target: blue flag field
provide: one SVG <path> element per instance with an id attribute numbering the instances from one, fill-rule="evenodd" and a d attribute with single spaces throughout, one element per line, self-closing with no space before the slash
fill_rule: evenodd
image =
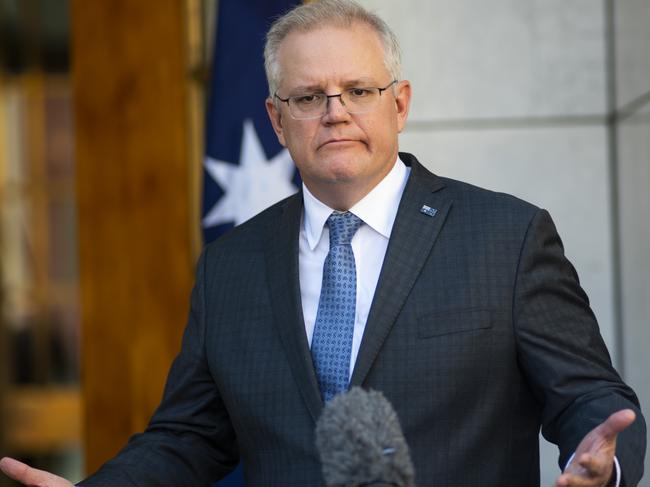
<path id="1" fill-rule="evenodd" d="M 270 205 L 297 191 L 299 178 L 288 152 L 278 142 L 268 119 L 264 105 L 268 90 L 263 65 L 263 51 L 264 37 L 272 20 L 298 2 L 288 0 L 219 0 L 215 48 L 206 124 L 206 155 L 204 163 L 202 226 L 205 244 L 234 226 L 245 221 Z"/>

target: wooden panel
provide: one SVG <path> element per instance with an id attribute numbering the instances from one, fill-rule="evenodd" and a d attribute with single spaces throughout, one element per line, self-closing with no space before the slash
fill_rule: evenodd
<path id="1" fill-rule="evenodd" d="M 158 402 L 171 360 L 177 352 L 186 317 L 192 274 L 190 223 L 190 174 L 183 1 L 175 0 L 72 0 L 72 48 L 75 112 L 81 298 L 82 306 L 82 369 L 85 412 L 85 438 L 87 469 L 91 472 L 115 453 L 133 432 L 142 430 Z"/>
<path id="2" fill-rule="evenodd" d="M 6 447 L 12 454 L 23 455 L 32 455 L 42 453 L 50 453 L 80 446 L 81 440 L 81 399 L 79 390 L 75 387 L 55 387 L 25 386 L 18 388 L 14 387 L 8 390 L 6 399 L 7 417 L 12 419 L 6 424 Z"/>

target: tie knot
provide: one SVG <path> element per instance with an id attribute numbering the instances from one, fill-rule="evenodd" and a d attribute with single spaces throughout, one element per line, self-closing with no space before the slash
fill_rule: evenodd
<path id="1" fill-rule="evenodd" d="M 330 247 L 337 245 L 349 245 L 354 235 L 362 224 L 364 222 L 358 217 L 348 211 L 346 212 L 333 212 L 327 220 L 327 224 L 330 232 Z"/>

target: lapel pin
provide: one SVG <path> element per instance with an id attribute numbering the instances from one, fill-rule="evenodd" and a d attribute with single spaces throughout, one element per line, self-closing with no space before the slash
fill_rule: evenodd
<path id="1" fill-rule="evenodd" d="M 438 211 L 437 209 L 430 207 L 426 205 L 423 205 L 420 210 L 421 213 L 426 215 L 430 217 L 434 217 Z"/>

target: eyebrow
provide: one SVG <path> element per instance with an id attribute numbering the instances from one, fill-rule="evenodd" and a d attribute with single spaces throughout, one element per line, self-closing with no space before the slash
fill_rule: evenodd
<path id="1" fill-rule="evenodd" d="M 298 86 L 288 91 L 291 93 L 326 93 L 321 84 L 314 84 L 310 85 L 304 85 Z M 370 78 L 359 78 L 357 79 L 349 80 L 344 82 L 341 86 L 345 89 L 356 86 L 373 86 L 377 83 Z"/>
<path id="2" fill-rule="evenodd" d="M 322 85 L 302 85 L 289 90 L 290 93 L 303 93 L 322 92 L 323 90 L 321 86 Z"/>

